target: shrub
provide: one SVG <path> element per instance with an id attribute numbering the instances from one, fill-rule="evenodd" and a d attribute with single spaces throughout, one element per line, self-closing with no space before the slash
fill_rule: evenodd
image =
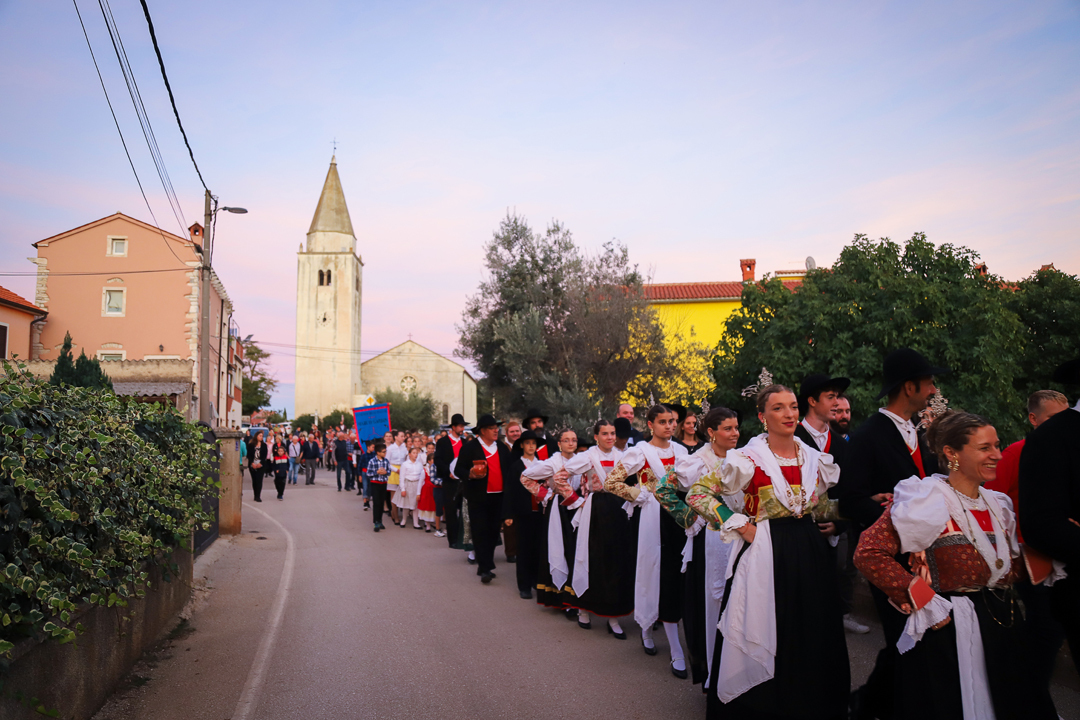
<path id="1" fill-rule="evenodd" d="M 5 362 L 0 377 L 0 653 L 7 653 L 18 639 L 40 632 L 64 643 L 73 640 L 79 627 L 72 628 L 73 613 L 81 603 L 125 606 L 127 597 L 144 595 L 149 565 L 166 565 L 173 549 L 188 542 L 195 525 L 209 522 L 201 501 L 211 489 L 209 453 L 198 427 L 186 422 L 174 408 L 137 402 L 103 390 L 45 383 Z"/>

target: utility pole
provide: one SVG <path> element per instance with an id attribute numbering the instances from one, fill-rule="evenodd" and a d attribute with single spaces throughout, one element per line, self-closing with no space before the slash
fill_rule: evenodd
<path id="1" fill-rule="evenodd" d="M 211 249 L 212 197 L 208 189 L 205 196 L 203 239 L 200 298 L 200 339 L 198 399 L 199 403 L 199 419 L 208 425 L 212 425 L 210 401 L 211 397 L 210 384 L 210 327 L 211 323 L 210 290 L 211 275 L 210 254 Z"/>

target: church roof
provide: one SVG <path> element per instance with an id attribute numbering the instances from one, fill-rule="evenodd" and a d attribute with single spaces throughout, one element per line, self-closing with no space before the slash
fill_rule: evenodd
<path id="1" fill-rule="evenodd" d="M 332 158 L 328 172 L 308 234 L 319 232 L 329 232 L 342 233 L 355 236 L 336 165 L 336 159 Z"/>
<path id="2" fill-rule="evenodd" d="M 372 362 L 380 360 L 384 361 L 397 356 L 403 357 L 407 356 L 426 355 L 430 357 L 436 357 L 444 361 L 461 368 L 462 372 L 471 379 L 475 381 L 475 379 L 464 366 L 444 355 L 436 352 L 410 339 L 392 348 L 366 360 L 361 363 L 362 366 Z"/>

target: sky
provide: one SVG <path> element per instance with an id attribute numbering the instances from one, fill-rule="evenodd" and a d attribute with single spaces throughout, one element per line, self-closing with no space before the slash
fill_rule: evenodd
<path id="1" fill-rule="evenodd" d="M 856 233 L 902 240 L 924 231 L 932 242 L 968 246 L 1004 279 L 1021 279 L 1045 264 L 1080 275 L 1080 6 L 1075 2 L 585 2 L 511 3 L 451 2 L 148 2 L 179 111 L 203 176 L 221 204 L 246 207 L 248 215 L 220 214 L 213 262 L 234 303 L 241 335 L 285 345 L 295 344 L 296 252 L 309 226 L 334 148 L 364 267 L 362 345 L 367 358 L 411 338 L 436 352 L 453 355 L 462 308 L 483 275 L 483 247 L 508 212 L 521 214 L 539 231 L 558 218 L 589 251 L 617 238 L 655 282 L 737 280 L 740 258 L 756 258 L 758 273 L 802 267 L 808 255 L 829 266 Z M 34 278 L 2 274 L 34 271 L 31 243 L 118 211 L 183 235 L 185 226 L 202 219 L 203 191 L 172 116 L 140 5 L 136 0 L 114 0 L 113 12 L 183 213 L 174 219 L 144 143 L 96 2 L 76 0 L 154 216 L 141 197 L 102 92 L 73 3 L 0 1 L 0 284 L 32 300 Z M 275 347 L 272 369 L 280 384 L 272 404 L 292 411 L 293 350 Z"/>

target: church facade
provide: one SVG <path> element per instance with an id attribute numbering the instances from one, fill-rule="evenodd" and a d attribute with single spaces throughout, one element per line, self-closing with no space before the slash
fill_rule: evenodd
<path id="1" fill-rule="evenodd" d="M 363 393 L 361 381 L 361 308 L 363 263 L 356 251 L 357 243 L 337 169 L 336 160 L 332 159 L 307 237 L 306 245 L 301 245 L 298 255 L 296 318 L 296 366 L 294 415 L 312 414 L 323 416 L 335 410 L 348 410 L 360 404 Z"/>
<path id="2" fill-rule="evenodd" d="M 409 340 L 379 355 L 367 360 L 362 364 L 363 384 L 366 393 L 377 395 L 387 388 L 408 394 L 415 392 L 430 394 L 436 403 L 436 416 L 440 423 L 447 424 L 454 413 L 461 413 L 469 424 L 477 421 L 477 383 L 463 366 L 413 341 Z"/>

